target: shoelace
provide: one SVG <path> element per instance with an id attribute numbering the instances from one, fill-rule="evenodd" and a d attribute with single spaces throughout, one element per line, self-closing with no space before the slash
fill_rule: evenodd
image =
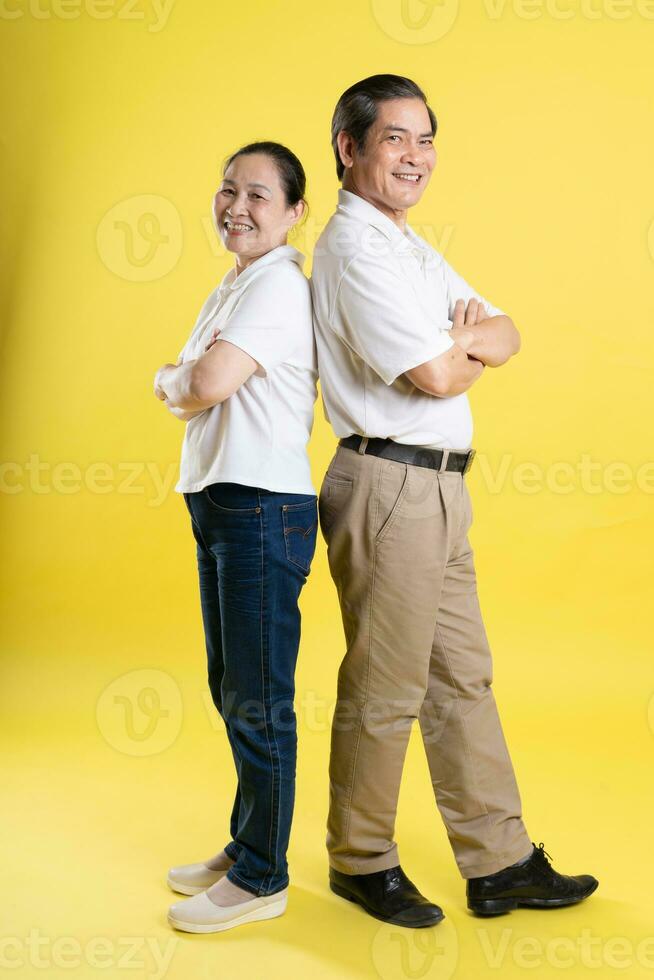
<path id="1" fill-rule="evenodd" d="M 541 866 L 540 869 L 554 877 L 555 873 L 548 859 L 553 860 L 552 856 L 545 850 L 543 842 L 539 842 L 535 855 Z"/>

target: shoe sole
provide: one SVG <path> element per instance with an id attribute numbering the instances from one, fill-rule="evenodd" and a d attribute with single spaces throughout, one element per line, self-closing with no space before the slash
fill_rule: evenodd
<path id="1" fill-rule="evenodd" d="M 280 916 L 286 911 L 287 899 L 262 906 L 238 917 L 225 922 L 203 924 L 179 920 L 168 914 L 168 922 L 174 928 L 181 931 L 199 934 L 204 934 L 220 932 L 247 923 L 269 919 Z"/>
<path id="2" fill-rule="evenodd" d="M 492 899 L 482 900 L 472 903 L 468 902 L 468 908 L 478 915 L 487 916 L 500 915 L 516 909 L 520 907 L 545 909 L 550 908 L 558 908 L 579 903 L 591 895 L 598 886 L 599 882 L 595 882 L 585 894 L 574 898 L 555 898 L 551 899 L 539 898 L 527 898 L 523 899 L 515 898 Z"/>
<path id="3" fill-rule="evenodd" d="M 445 918 L 444 913 L 435 919 L 433 916 L 427 919 L 409 922 L 390 916 L 385 916 L 372 910 L 355 895 L 338 885 L 330 882 L 330 888 L 336 895 L 360 906 L 366 913 L 379 920 L 400 926 L 411 928 L 423 928 L 437 924 Z"/>

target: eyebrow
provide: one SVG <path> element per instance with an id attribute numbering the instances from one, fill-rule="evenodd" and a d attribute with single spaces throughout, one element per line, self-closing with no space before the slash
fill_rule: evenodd
<path id="1" fill-rule="evenodd" d="M 265 185 L 260 183 L 250 183 L 246 186 L 251 187 L 256 187 L 261 188 L 265 190 L 272 195 L 272 190 Z M 235 186 L 235 181 L 227 178 L 223 178 L 223 183 L 227 183 Z"/>
<path id="2" fill-rule="evenodd" d="M 383 128 L 382 132 L 394 131 L 397 132 L 409 133 L 410 131 L 406 128 L 394 125 L 388 125 Z M 430 131 L 429 132 L 420 134 L 420 138 L 427 137 L 433 137 L 434 133 Z"/>

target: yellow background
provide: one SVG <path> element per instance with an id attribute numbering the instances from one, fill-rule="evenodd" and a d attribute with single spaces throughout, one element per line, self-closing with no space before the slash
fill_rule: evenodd
<path id="1" fill-rule="evenodd" d="M 1 15 L 6 116 L 3 131 L 2 360 L 2 712 L 11 747 L 4 753 L 2 952 L 15 977 L 43 975 L 29 944 L 30 929 L 47 940 L 39 953 L 51 976 L 157 976 L 149 943 L 172 956 L 164 976 L 176 978 L 439 977 L 654 976 L 651 840 L 654 733 L 651 607 L 654 472 L 651 433 L 654 218 L 652 113 L 654 12 L 647 0 L 512 0 L 374 1 L 214 3 L 177 0 L 164 12 L 149 1 L 4 0 Z M 329 893 L 324 845 L 329 727 L 343 634 L 322 540 L 302 599 L 303 632 L 297 681 L 300 740 L 289 910 L 283 918 L 208 937 L 176 935 L 167 928 L 166 868 L 212 854 L 225 842 L 235 780 L 226 738 L 208 703 L 193 541 L 184 502 L 173 490 L 183 428 L 151 394 L 153 371 L 177 355 L 206 296 L 231 264 L 209 227 L 209 209 L 223 157 L 244 142 L 265 137 L 289 144 L 306 166 L 311 217 L 294 243 L 308 252 L 333 209 L 337 188 L 328 130 L 336 98 L 353 81 L 379 71 L 407 74 L 423 85 L 440 121 L 437 171 L 411 221 L 471 283 L 512 314 L 524 337 L 520 357 L 486 376 L 471 392 L 479 458 L 468 477 L 476 513 L 472 531 L 481 599 L 495 660 L 495 691 L 519 781 L 528 831 L 567 873 L 592 872 L 601 880 L 598 892 L 581 906 L 546 913 L 523 910 L 495 920 L 473 919 L 436 809 L 419 738 L 411 738 L 396 832 L 404 869 L 448 917 L 436 930 L 407 932 L 383 925 Z M 317 488 L 336 444 L 318 402 L 310 453 Z M 128 970 L 125 936 L 139 941 Z"/>

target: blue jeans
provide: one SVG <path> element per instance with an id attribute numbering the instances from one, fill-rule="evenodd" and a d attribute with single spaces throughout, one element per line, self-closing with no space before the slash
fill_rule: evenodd
<path id="1" fill-rule="evenodd" d="M 224 721 L 234 759 L 238 782 L 230 823 L 231 839 L 224 850 L 235 862 L 226 875 L 232 882 L 257 896 L 272 894 L 285 888 L 289 882 L 286 856 L 294 805 L 297 737 L 294 704 L 294 675 L 299 645 L 301 618 L 297 600 L 309 574 L 316 543 L 318 523 L 317 496 L 275 492 L 233 483 L 215 483 L 198 492 L 184 493 L 196 542 L 202 614 L 208 661 L 208 681 L 214 703 Z"/>

